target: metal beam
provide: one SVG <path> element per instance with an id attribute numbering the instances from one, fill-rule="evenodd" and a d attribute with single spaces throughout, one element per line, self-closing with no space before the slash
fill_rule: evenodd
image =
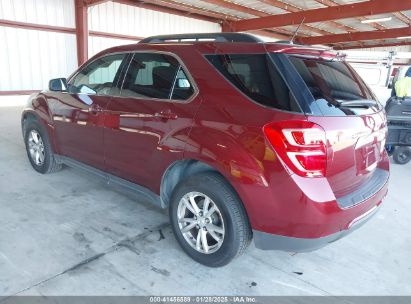
<path id="1" fill-rule="evenodd" d="M 111 0 L 121 4 L 149 9 L 166 13 L 208 21 L 218 23 L 222 23 L 223 31 L 231 31 L 227 25 L 226 21 L 235 21 L 240 20 L 239 18 L 231 15 L 212 11 L 196 7 L 173 0 Z M 256 34 L 282 40 L 287 39 L 290 33 L 285 30 L 279 29 L 275 31 L 261 31 L 255 32 Z M 86 5 L 94 5 L 103 3 L 109 0 L 88 0 Z M 245 9 L 249 9 L 238 4 L 235 8 L 241 7 Z M 134 40 L 132 36 L 124 38 L 130 40 Z M 95 31 L 91 31 L 89 35 L 94 35 Z M 112 34 L 107 33 L 103 33 L 107 37 Z M 325 34 L 329 34 L 326 31 Z M 118 37 L 116 38 L 123 39 Z"/>
<path id="2" fill-rule="evenodd" d="M 104 32 L 96 31 L 90 31 L 89 34 L 90 36 L 106 38 L 117 39 L 134 41 L 136 42 L 142 40 L 143 38 L 144 37 L 137 36 L 120 34 Z"/>
<path id="3" fill-rule="evenodd" d="M 46 25 L 42 24 L 38 24 L 0 19 L 0 26 L 30 30 L 35 30 L 52 32 L 70 34 L 76 34 L 76 29 L 72 28 L 57 26 Z M 131 35 L 126 35 L 114 33 L 104 32 L 89 30 L 89 36 L 94 36 L 99 37 L 119 39 L 125 40 L 138 41 L 144 38 L 144 37 L 135 36 Z M 252 33 L 259 35 L 282 40 L 287 40 L 292 33 L 282 29 L 276 29 L 276 31 L 252 31 Z"/>
<path id="4" fill-rule="evenodd" d="M 240 19 L 228 14 L 221 13 L 199 8 L 188 4 L 182 3 L 178 1 L 168 0 L 111 0 L 112 2 L 116 2 L 118 3 L 136 7 L 145 8 L 151 10 L 182 16 L 189 17 L 206 21 L 219 23 L 223 20 L 238 20 Z M 91 6 L 110 1 L 108 0 L 87 0 L 87 4 Z"/>
<path id="5" fill-rule="evenodd" d="M 295 25 L 301 23 L 302 19 L 306 23 L 332 21 L 347 18 L 352 18 L 364 16 L 371 16 L 380 14 L 396 12 L 411 9 L 411 1 L 397 0 L 372 0 L 363 2 L 336 6 L 283 14 L 279 14 L 270 16 L 236 21 L 232 23 L 232 25 L 235 31 L 245 31 L 279 27 L 289 25 Z"/>
<path id="6" fill-rule="evenodd" d="M 88 7 L 104 3 L 110 1 L 108 0 L 85 0 L 85 3 Z"/>
<path id="7" fill-rule="evenodd" d="M 388 47 L 407 46 L 411 46 L 411 41 L 405 41 L 407 42 L 389 43 L 379 43 L 370 45 L 358 46 L 343 46 L 345 45 L 333 47 L 333 49 L 338 50 L 345 50 L 358 49 L 369 48 L 384 47 Z"/>
<path id="8" fill-rule="evenodd" d="M 82 0 L 75 0 L 75 21 L 76 27 L 75 29 L 76 33 L 77 55 L 78 64 L 79 66 L 87 60 L 88 56 L 88 19 L 87 8 L 86 3 Z"/>
<path id="9" fill-rule="evenodd" d="M 332 6 L 337 6 L 340 4 L 332 0 L 314 0 L 317 2 L 329 7 Z M 369 25 L 375 28 L 380 30 L 384 30 L 386 28 L 378 23 L 374 22 L 372 23 L 369 24 Z M 367 18 L 361 17 L 356 18 L 360 21 L 364 20 Z"/>
<path id="10" fill-rule="evenodd" d="M 394 16 L 401 21 L 408 25 L 411 25 L 411 19 L 403 13 L 401 12 L 397 12 L 392 14 L 394 15 Z"/>
<path id="11" fill-rule="evenodd" d="M 258 1 L 281 9 L 288 12 L 298 12 L 303 10 L 292 4 L 286 3 L 282 1 L 276 0 L 260 0 Z"/>
<path id="12" fill-rule="evenodd" d="M 270 15 L 266 13 L 265 12 L 248 7 L 232 2 L 221 0 L 202 0 L 202 2 L 205 2 L 211 4 L 217 5 L 217 6 L 240 12 L 245 13 L 251 15 L 262 17 L 262 16 L 266 16 Z"/>
<path id="13" fill-rule="evenodd" d="M 76 34 L 76 28 L 71 28 L 56 26 L 29 23 L 17 21 L 12 21 L 8 20 L 0 19 L 0 26 L 15 28 L 30 30 L 44 31 L 51 32 L 69 34 Z M 108 38 L 128 40 L 138 41 L 144 38 L 143 37 L 128 35 L 119 34 L 106 32 L 94 31 L 89 31 L 89 36 L 101 37 Z"/>
<path id="14" fill-rule="evenodd" d="M 259 17 L 265 17 L 273 15 L 259 10 L 258 10 L 232 2 L 221 0 L 201 0 L 204 2 L 216 5 L 221 7 L 240 12 Z M 306 25 L 303 25 L 302 28 L 304 28 L 309 31 L 324 35 L 326 35 L 330 33 L 330 32 Z"/>
<path id="15" fill-rule="evenodd" d="M 35 30 L 53 32 L 72 34 L 74 34 L 76 29 L 72 28 L 62 27 L 58 26 L 54 26 L 38 24 L 15 21 L 0 19 L 0 26 L 25 29 L 31 30 Z"/>
<path id="16" fill-rule="evenodd" d="M 208 10 L 203 10 L 193 6 L 186 4 L 172 1 L 162 0 L 121 0 L 113 0 L 111 1 L 123 4 L 147 9 L 162 12 L 180 16 L 188 17 L 192 18 L 206 21 L 210 22 L 219 23 L 223 20 L 228 20 L 235 21 L 239 19 L 226 14 L 215 12 Z"/>
<path id="17" fill-rule="evenodd" d="M 251 31 L 249 32 L 256 35 L 265 36 L 263 37 L 268 37 L 281 40 L 287 40 L 289 39 L 289 35 L 285 34 L 278 33 L 271 31 L 265 30 L 267 31 L 259 30 L 254 30 L 256 31 Z"/>
<path id="18" fill-rule="evenodd" d="M 276 0 L 259 0 L 260 2 L 277 7 L 288 12 L 300 12 L 304 10 L 292 4 L 291 4 Z M 350 32 L 357 31 L 353 28 L 333 21 L 327 22 L 332 26 L 348 32 Z M 304 25 L 308 28 L 310 26 Z M 317 1 L 322 1 L 320 0 L 314 0 Z"/>
<path id="19" fill-rule="evenodd" d="M 381 30 L 383 31 L 371 31 L 359 32 L 343 34 L 337 34 L 324 36 L 310 37 L 302 37 L 298 39 L 299 44 L 300 43 L 313 45 L 314 44 L 332 44 L 346 42 L 351 42 L 372 40 L 385 39 L 395 38 L 403 36 L 411 36 L 411 26 L 409 27 L 400 28 Z"/>
<path id="20" fill-rule="evenodd" d="M 141 7 L 152 10 L 159 11 L 176 15 L 198 19 L 222 24 L 223 30 L 227 31 L 231 31 L 228 26 L 227 22 L 232 21 L 236 21 L 240 19 L 235 16 L 228 15 L 223 13 L 215 12 L 186 4 L 177 1 L 171 0 L 143 0 L 145 1 L 137 0 L 111 0 L 114 2 L 137 7 Z M 280 34 L 275 33 L 271 31 L 262 31 L 258 34 L 270 37 L 278 39 L 287 39 L 287 36 Z"/>
<path id="21" fill-rule="evenodd" d="M 249 31 L 250 33 L 254 33 L 254 34 L 272 38 L 282 40 L 288 40 L 292 33 L 286 30 L 282 29 L 277 29 L 273 30 L 259 30 Z M 231 23 L 224 21 L 222 24 L 222 32 L 232 32 L 232 30 L 230 27 Z"/>

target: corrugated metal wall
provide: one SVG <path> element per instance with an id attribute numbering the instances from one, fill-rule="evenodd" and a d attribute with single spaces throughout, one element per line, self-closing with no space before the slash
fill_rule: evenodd
<path id="1" fill-rule="evenodd" d="M 0 26 L 0 91 L 46 89 L 49 79 L 57 77 L 67 77 L 77 68 L 76 42 L 75 35 L 34 30 L 20 29 Z M 89 8 L 89 29 L 95 31 L 144 37 L 157 34 L 192 32 L 212 32 L 221 31 L 220 25 L 213 23 L 185 17 L 128 6 L 121 4 L 109 2 Z M 74 0 L 0 0 L 0 19 L 55 26 L 75 28 Z M 132 43 L 134 41 L 91 36 L 89 40 L 89 56 L 93 55 L 102 50 L 112 46 Z"/>
<path id="2" fill-rule="evenodd" d="M 129 35 L 143 37 L 162 34 L 200 32 L 220 32 L 222 27 L 218 24 L 186 17 L 159 12 L 112 2 L 108 2 L 89 8 L 89 29 L 95 31 Z M 134 42 L 127 40 L 122 40 L 97 37 L 91 37 L 89 49 L 89 55 L 92 55 L 108 47 L 120 44 L 129 44 Z"/>
<path id="3" fill-rule="evenodd" d="M 186 17 L 173 15 L 137 7 L 131 7 L 123 4 L 107 2 L 93 7 L 89 8 L 89 21 L 91 30 L 114 33 L 133 35 L 142 37 L 146 37 L 151 35 L 173 33 L 202 32 L 221 31 L 220 27 L 218 24 Z"/>
<path id="4" fill-rule="evenodd" d="M 4 19 L 32 23 L 42 24 L 69 27 L 73 28 L 75 26 L 74 11 L 74 1 L 70 0 L 0 0 L 0 19 Z"/>
<path id="5" fill-rule="evenodd" d="M 74 35 L 68 34 L 13 28 L 0 26 L 0 91 L 40 89 L 46 87 L 49 79 L 63 75 L 68 75 L 76 66 L 76 43 Z M 0 0 L 0 19 L 48 25 L 68 27 L 74 28 L 74 2 L 70 0 Z"/>
<path id="6" fill-rule="evenodd" d="M 69 75 L 75 68 L 77 64 L 76 53 L 76 44 L 75 35 L 59 33 L 0 27 L 0 59 L 0 91 L 21 90 L 41 89 L 46 87 L 49 79 Z"/>
<path id="7" fill-rule="evenodd" d="M 134 43 L 133 41 L 127 40 L 108 38 L 100 37 L 96 37 L 90 36 L 89 39 L 89 58 L 99 52 L 103 50 L 114 46 L 123 45 Z"/>

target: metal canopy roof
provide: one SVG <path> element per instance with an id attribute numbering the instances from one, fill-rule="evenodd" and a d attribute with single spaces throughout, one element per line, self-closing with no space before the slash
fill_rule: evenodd
<path id="1" fill-rule="evenodd" d="M 244 31 L 279 39 L 285 40 L 292 36 L 299 24 L 304 20 L 295 40 L 300 43 L 329 45 L 337 49 L 366 48 L 382 46 L 411 45 L 411 0 L 372 0 L 368 1 L 358 0 L 178 0 L 113 0 L 120 3 L 152 9 L 156 8 L 176 14 L 222 23 L 223 31 L 232 32 Z M 363 23 L 365 19 L 392 18 L 383 22 Z M 98 4 L 105 1 L 97 0 L 85 0 L 88 5 Z"/>

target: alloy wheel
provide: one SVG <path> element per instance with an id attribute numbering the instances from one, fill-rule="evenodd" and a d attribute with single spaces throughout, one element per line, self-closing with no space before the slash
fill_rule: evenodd
<path id="1" fill-rule="evenodd" d="M 205 194 L 198 192 L 189 192 L 182 197 L 178 205 L 177 212 L 178 225 L 183 236 L 189 245 L 197 251 L 204 254 L 210 254 L 216 252 L 223 244 L 225 233 L 224 221 L 221 212 L 216 204 Z"/>
<path id="2" fill-rule="evenodd" d="M 41 166 L 44 162 L 45 158 L 45 154 L 44 143 L 40 134 L 35 130 L 31 130 L 28 137 L 28 147 L 31 159 L 37 166 Z"/>

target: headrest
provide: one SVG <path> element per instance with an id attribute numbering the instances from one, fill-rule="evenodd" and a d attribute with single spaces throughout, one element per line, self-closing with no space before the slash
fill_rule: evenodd
<path id="1" fill-rule="evenodd" d="M 245 76 L 241 74 L 232 73 L 231 75 L 236 79 L 238 79 L 243 83 L 241 84 L 245 85 Z"/>
<path id="2" fill-rule="evenodd" d="M 170 89 L 174 80 L 175 75 L 176 71 L 174 67 L 172 66 L 157 66 L 159 67 L 154 67 L 152 73 L 153 81 L 153 85 L 155 88 L 162 89 Z"/>

